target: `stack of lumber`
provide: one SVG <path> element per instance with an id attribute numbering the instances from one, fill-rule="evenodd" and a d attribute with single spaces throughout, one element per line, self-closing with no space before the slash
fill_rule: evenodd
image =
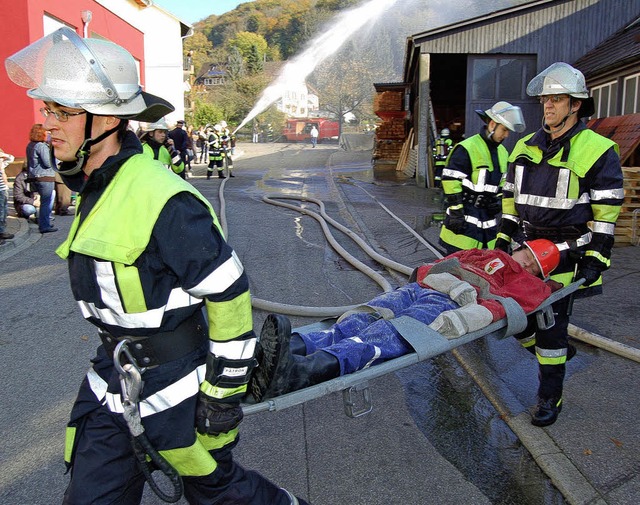
<path id="1" fill-rule="evenodd" d="M 619 217 L 616 224 L 615 233 L 615 246 L 637 245 L 640 237 L 640 167 L 623 167 L 624 185 L 624 200 Z M 638 211 L 635 214 L 635 224 L 634 221 L 634 211 Z"/>
<path id="2" fill-rule="evenodd" d="M 385 91 L 375 95 L 374 100 L 374 111 L 378 112 L 395 111 L 403 111 L 403 92 Z"/>

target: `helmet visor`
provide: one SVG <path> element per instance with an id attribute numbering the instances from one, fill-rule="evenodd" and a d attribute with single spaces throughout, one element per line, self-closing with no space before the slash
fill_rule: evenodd
<path id="1" fill-rule="evenodd" d="M 558 62 L 553 64 L 532 79 L 529 83 L 526 91 L 529 96 L 536 96 L 566 94 L 576 98 L 585 99 L 589 97 L 583 74 L 568 64 L 562 62 Z"/>
<path id="2" fill-rule="evenodd" d="M 138 82 L 137 68 L 133 57 L 123 48 L 114 43 L 97 39 L 82 39 L 71 29 L 64 27 L 35 42 L 6 59 L 5 64 L 9 78 L 18 85 L 30 89 L 26 92 L 31 98 L 54 102 L 67 107 L 84 109 L 92 113 L 135 119 L 154 105 L 153 114 L 147 114 L 144 119 L 154 121 L 172 111 L 173 107 L 166 101 L 143 92 Z"/>

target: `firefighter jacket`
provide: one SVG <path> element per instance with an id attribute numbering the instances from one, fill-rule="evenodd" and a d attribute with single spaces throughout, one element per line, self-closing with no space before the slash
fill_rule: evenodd
<path id="1" fill-rule="evenodd" d="M 213 161 L 218 161 L 223 159 L 222 146 L 221 136 L 215 133 L 216 132 L 211 132 L 208 138 L 207 142 L 209 154 L 209 159 Z"/>
<path id="2" fill-rule="evenodd" d="M 551 276 L 555 280 L 565 285 L 573 281 L 574 269 L 580 255 L 588 256 L 603 271 L 609 267 L 615 226 L 624 197 L 623 180 L 617 144 L 587 128 L 580 121 L 562 137 L 552 140 L 542 129 L 518 141 L 512 153 L 504 187 L 503 214 L 499 237 L 510 241 L 520 229 L 528 239 L 547 238 L 556 243 L 561 251 L 561 263 Z M 601 277 L 595 284 L 581 291 L 583 295 L 601 292 Z"/>
<path id="3" fill-rule="evenodd" d="M 447 164 L 442 173 L 442 187 L 448 203 L 447 214 L 440 235 L 440 241 L 448 250 L 455 249 L 459 250 L 493 248 L 496 239 L 503 181 L 507 168 L 508 153 L 505 147 L 486 138 L 486 128 L 481 132 L 457 144 L 451 152 L 447 160 Z M 449 216 L 460 211 L 464 212 L 465 228 L 462 232 L 456 233 L 447 227 Z"/>
<path id="4" fill-rule="evenodd" d="M 184 171 L 184 164 L 180 158 L 180 154 L 175 151 L 174 152 L 177 157 L 178 163 L 174 164 L 172 157 L 168 150 L 165 146 L 152 141 L 143 143 L 143 153 L 161 162 L 164 167 L 173 171 L 174 173 L 179 174 Z"/>
<path id="5" fill-rule="evenodd" d="M 198 351 L 149 369 L 143 373 L 144 386 L 139 407 L 145 429 L 152 444 L 182 475 L 208 475 L 216 469 L 216 463 L 208 452 L 234 442 L 237 436 L 237 429 L 214 436 L 196 434 L 194 426 L 199 391 L 222 402 L 237 402 L 245 394 L 256 342 L 252 327 L 251 303 L 247 277 L 237 255 L 226 242 L 215 214 L 209 203 L 190 184 L 166 170 L 162 170 L 144 154 L 137 138 L 131 133 L 126 136 L 120 154 L 108 158 L 104 166 L 93 172 L 84 185 L 77 201 L 78 209 L 67 239 L 55 252 L 68 261 L 72 292 L 85 318 L 114 337 L 153 337 L 162 332 L 172 332 L 186 321 L 201 315 L 204 309 L 208 323 L 208 344 L 205 333 Z M 74 432 L 80 427 L 83 416 L 92 410 L 107 407 L 114 414 L 123 412 L 118 378 L 110 357 L 101 346 L 80 390 L 67 432 L 67 462 L 72 459 Z"/>

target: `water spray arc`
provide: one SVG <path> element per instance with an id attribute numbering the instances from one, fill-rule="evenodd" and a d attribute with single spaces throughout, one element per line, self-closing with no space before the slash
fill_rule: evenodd
<path id="1" fill-rule="evenodd" d="M 265 89 L 257 103 L 247 116 L 234 131 L 236 132 L 272 104 L 282 97 L 285 90 L 304 83 L 307 76 L 322 62 L 337 51 L 340 47 L 362 27 L 373 21 L 394 5 L 399 0 L 370 0 L 360 6 L 341 13 L 336 19 L 331 28 L 313 39 L 305 50 L 286 64 L 281 72 L 274 82 Z"/>

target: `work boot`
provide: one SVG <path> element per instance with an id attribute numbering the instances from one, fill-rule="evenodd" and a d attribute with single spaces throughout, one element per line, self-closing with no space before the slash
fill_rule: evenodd
<path id="1" fill-rule="evenodd" d="M 222 179 L 225 179 L 226 178 L 222 171 L 219 171 L 218 173 L 218 177 Z"/>
<path id="2" fill-rule="evenodd" d="M 261 332 L 256 355 L 258 362 L 258 367 L 254 370 L 248 385 L 248 392 L 253 398 L 257 402 L 316 384 L 340 376 L 340 367 L 337 358 L 325 351 L 318 351 L 308 356 L 293 355 L 290 347 L 291 335 L 291 328 L 289 320 L 284 315 L 270 314 L 264 322 Z"/>
<path id="3" fill-rule="evenodd" d="M 532 416 L 531 424 L 535 426 L 542 427 L 548 426 L 554 423 L 562 409 L 562 398 L 550 398 L 548 399 L 538 398 L 536 409 Z"/>

